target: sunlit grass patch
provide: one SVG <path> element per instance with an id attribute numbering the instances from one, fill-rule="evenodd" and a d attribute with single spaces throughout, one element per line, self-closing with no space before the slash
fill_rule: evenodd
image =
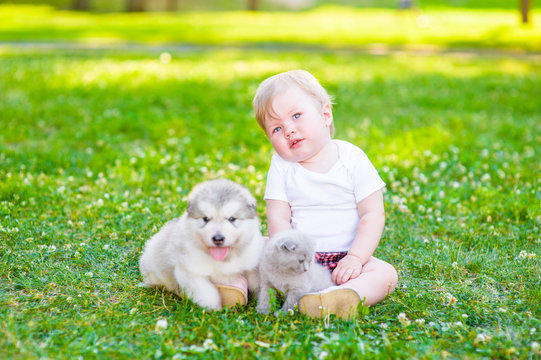
<path id="1" fill-rule="evenodd" d="M 534 51 L 540 51 L 541 27 L 535 20 L 527 26 L 521 25 L 517 10 L 429 9 L 425 11 L 399 11 L 392 9 L 361 9 L 348 7 L 330 6 L 299 12 L 250 12 L 240 11 L 184 13 L 154 13 L 132 14 L 120 13 L 102 14 L 61 11 L 46 7 L 0 5 L 0 40 L 33 42 L 48 41 L 66 41 L 78 43 L 116 44 L 127 43 L 165 44 L 176 43 L 233 45 L 307 46 L 334 49 L 338 48 L 395 47 L 438 50 L 453 48 L 469 48 L 476 47 Z M 539 10 L 532 10 L 532 18 L 539 14 Z"/>

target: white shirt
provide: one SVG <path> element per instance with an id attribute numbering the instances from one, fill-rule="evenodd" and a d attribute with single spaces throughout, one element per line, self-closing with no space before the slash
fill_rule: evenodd
<path id="1" fill-rule="evenodd" d="M 329 252 L 348 251 L 354 239 L 359 219 L 357 208 L 357 203 L 385 186 L 377 171 L 364 152 L 356 146 L 348 142 L 340 140 L 331 140 L 337 145 L 339 159 L 327 173 L 319 173 L 308 170 L 298 163 L 285 161 L 277 154 L 273 155 L 267 178 L 265 200 L 281 200 L 289 203 L 292 212 L 291 223 L 293 228 L 306 233 L 316 241 L 316 252 Z"/>

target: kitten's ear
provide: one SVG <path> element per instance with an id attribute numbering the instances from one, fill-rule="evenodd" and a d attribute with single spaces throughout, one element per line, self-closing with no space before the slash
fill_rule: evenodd
<path id="1" fill-rule="evenodd" d="M 290 240 L 287 240 L 283 242 L 280 247 L 281 247 L 281 249 L 289 251 L 293 251 L 295 250 L 297 246 L 294 242 Z"/>

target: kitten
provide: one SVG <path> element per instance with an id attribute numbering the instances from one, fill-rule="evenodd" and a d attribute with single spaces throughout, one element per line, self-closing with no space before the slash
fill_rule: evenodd
<path id="1" fill-rule="evenodd" d="M 302 296 L 309 292 L 316 292 L 335 285 L 331 279 L 331 274 L 328 269 L 314 262 L 315 252 L 315 241 L 301 232 L 294 230 L 287 230 L 273 236 L 265 247 L 259 267 L 259 282 L 257 311 L 266 314 L 270 311 L 270 305 L 269 288 L 273 288 L 285 294 L 286 298 L 281 310 L 293 309 L 295 305 Z"/>

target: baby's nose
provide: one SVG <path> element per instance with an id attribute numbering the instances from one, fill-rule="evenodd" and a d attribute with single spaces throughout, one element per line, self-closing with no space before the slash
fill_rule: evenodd
<path id="1" fill-rule="evenodd" d="M 294 128 L 290 127 L 288 127 L 285 132 L 286 136 L 286 138 L 289 138 L 292 134 L 296 133 L 296 130 Z"/>

